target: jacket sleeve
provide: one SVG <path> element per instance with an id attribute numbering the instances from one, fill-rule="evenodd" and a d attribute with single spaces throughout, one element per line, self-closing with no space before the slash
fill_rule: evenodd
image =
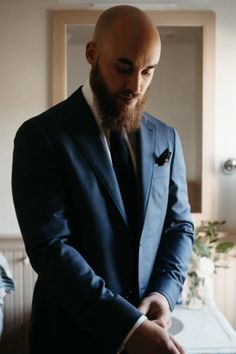
<path id="1" fill-rule="evenodd" d="M 64 166 L 58 153 L 41 127 L 33 119 L 23 124 L 16 135 L 13 158 L 12 185 L 14 204 L 19 224 L 29 258 L 34 269 L 37 273 L 41 281 L 46 287 L 51 298 L 55 298 L 69 315 L 78 323 L 78 327 L 91 334 L 103 347 L 103 352 L 115 353 L 129 331 L 141 315 L 139 311 L 121 296 L 113 293 L 106 287 L 103 279 L 95 274 L 90 266 L 70 241 L 72 236 L 68 214 L 70 207 L 66 182 L 63 172 Z"/>
<path id="2" fill-rule="evenodd" d="M 191 218 L 186 179 L 186 171 L 181 143 L 177 133 L 173 128 L 174 140 L 174 144 L 173 155 L 171 165 L 168 202 L 167 211 L 160 243 L 148 289 L 148 293 L 155 291 L 160 293 L 166 297 L 172 311 L 180 295 L 183 284 L 187 274 L 189 261 L 192 251 L 192 247 L 194 236 L 194 228 Z"/>

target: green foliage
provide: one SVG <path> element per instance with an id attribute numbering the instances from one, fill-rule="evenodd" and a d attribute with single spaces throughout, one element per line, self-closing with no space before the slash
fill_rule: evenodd
<path id="1" fill-rule="evenodd" d="M 219 253 L 228 253 L 234 246 L 235 245 L 231 242 L 224 242 L 226 243 L 221 243 L 217 245 L 216 250 Z"/>
<path id="2" fill-rule="evenodd" d="M 207 256 L 205 257 L 210 257 L 210 251 L 208 245 L 200 238 L 196 238 L 193 248 L 194 252 L 198 255 L 202 257 Z"/>
<path id="3" fill-rule="evenodd" d="M 196 229 L 196 233 L 191 260 L 190 261 L 187 280 L 187 295 L 185 300 L 187 305 L 194 304 L 204 301 L 204 290 L 206 279 L 214 272 L 216 272 L 217 268 L 228 268 L 228 265 L 225 259 L 223 259 L 222 254 L 227 254 L 234 246 L 234 244 L 230 242 L 224 242 L 223 239 L 224 235 L 221 231 L 221 227 L 225 224 L 225 220 L 221 222 L 217 221 L 212 222 L 210 221 L 202 221 L 201 225 Z"/>
<path id="4" fill-rule="evenodd" d="M 225 221 L 220 222 L 218 221 L 210 222 L 212 221 L 202 221 L 201 225 L 197 228 L 196 233 L 195 241 L 193 247 L 193 252 L 199 257 L 206 257 L 211 258 L 214 262 L 214 260 L 218 259 L 217 254 L 227 254 L 234 247 L 234 243 L 230 242 L 221 242 L 220 232 L 221 226 L 225 224 Z"/>

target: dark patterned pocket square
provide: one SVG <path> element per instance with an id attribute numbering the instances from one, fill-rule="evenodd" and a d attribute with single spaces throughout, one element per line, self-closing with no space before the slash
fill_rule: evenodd
<path id="1" fill-rule="evenodd" d="M 162 166 L 169 162 L 170 157 L 171 155 L 171 153 L 168 148 L 164 150 L 158 158 L 156 155 L 155 159 L 155 163 L 156 163 L 160 166 Z"/>

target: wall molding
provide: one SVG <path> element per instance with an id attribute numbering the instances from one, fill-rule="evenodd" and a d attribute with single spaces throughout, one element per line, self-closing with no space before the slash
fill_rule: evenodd
<path id="1" fill-rule="evenodd" d="M 12 235 L 6 236 L 0 235 L 0 252 L 3 248 L 3 250 L 21 250 L 25 248 L 23 240 L 21 236 L 22 235 Z"/>

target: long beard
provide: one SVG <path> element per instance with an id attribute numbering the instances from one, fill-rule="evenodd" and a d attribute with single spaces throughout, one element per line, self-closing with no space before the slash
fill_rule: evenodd
<path id="1" fill-rule="evenodd" d="M 144 110 L 149 98 L 149 88 L 144 95 L 137 99 L 135 106 L 131 107 L 127 104 L 124 103 L 119 100 L 119 95 L 132 95 L 132 93 L 128 90 L 120 92 L 116 94 L 111 94 L 106 83 L 101 75 L 98 63 L 96 63 L 92 68 L 90 74 L 90 84 L 94 94 L 95 98 L 95 104 L 98 111 L 102 120 L 104 127 L 109 129 L 118 131 L 125 130 L 129 132 L 133 131 L 139 128 Z"/>

